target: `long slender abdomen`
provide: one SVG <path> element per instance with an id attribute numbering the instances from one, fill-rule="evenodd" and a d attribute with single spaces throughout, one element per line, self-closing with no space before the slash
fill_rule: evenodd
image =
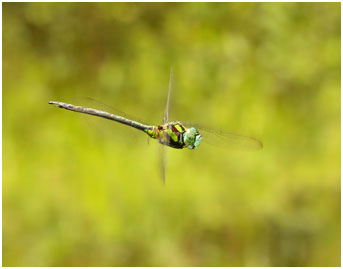
<path id="1" fill-rule="evenodd" d="M 77 106 L 70 104 L 65 103 L 56 101 L 49 101 L 49 103 L 58 107 L 61 108 L 76 112 L 83 113 L 95 116 L 100 117 L 118 122 L 135 128 L 143 131 L 148 130 L 153 128 L 153 126 L 150 126 L 142 124 L 138 122 L 133 121 L 120 116 L 116 115 L 103 111 L 91 108 L 81 107 L 83 106 Z"/>

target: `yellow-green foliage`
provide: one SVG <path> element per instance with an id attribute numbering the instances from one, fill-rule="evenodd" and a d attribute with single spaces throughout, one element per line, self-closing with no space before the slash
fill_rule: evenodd
<path id="1" fill-rule="evenodd" d="M 3 3 L 3 265 L 8 266 L 323 266 L 340 266 L 340 3 L 139 3 Z M 174 69 L 174 86 L 170 114 L 172 120 L 187 120 L 225 130 L 256 136 L 264 142 L 264 150 L 255 152 L 227 151 L 202 143 L 197 151 L 168 149 L 167 182 L 163 187 L 158 166 L 158 143 L 137 130 L 106 120 L 59 109 L 47 104 L 51 100 L 70 102 L 76 97 L 92 97 L 154 124 L 161 124 L 168 86 L 169 72 L 171 65 Z"/>

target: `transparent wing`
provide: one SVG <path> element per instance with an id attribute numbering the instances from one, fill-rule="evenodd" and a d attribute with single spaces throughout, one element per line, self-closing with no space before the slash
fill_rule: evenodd
<path id="1" fill-rule="evenodd" d="M 202 136 L 203 138 L 202 142 L 215 146 L 227 149 L 238 150 L 259 150 L 263 148 L 263 143 L 257 139 L 252 137 L 242 135 L 234 133 L 217 130 L 212 129 L 202 126 L 198 124 L 187 122 L 182 123 L 187 127 L 195 127 Z"/>
<path id="2" fill-rule="evenodd" d="M 159 144 L 159 162 L 160 162 L 159 166 L 161 175 L 161 179 L 163 183 L 164 184 L 165 184 L 166 170 L 166 159 L 167 157 L 166 146 Z"/>
<path id="3" fill-rule="evenodd" d="M 95 99 L 88 97 L 83 97 L 77 96 L 79 97 L 73 97 L 71 101 L 73 104 L 92 108 L 101 110 L 132 120 L 143 123 L 143 124 L 150 125 L 146 121 L 141 119 L 138 117 L 121 111 L 112 106 Z"/>
<path id="4" fill-rule="evenodd" d="M 161 177 L 164 184 L 165 184 L 165 180 L 167 157 L 167 148 L 162 144 L 167 144 L 168 141 L 160 141 L 159 150 L 160 163 Z M 164 124 L 168 122 L 169 120 L 169 110 L 171 94 L 173 83 L 173 69 L 171 68 L 170 72 L 169 85 L 167 99 L 166 106 L 163 117 L 162 123 Z"/>
<path id="5" fill-rule="evenodd" d="M 171 94 L 173 83 L 173 70 L 171 67 L 170 74 L 169 85 L 167 99 L 166 106 L 163 118 L 163 124 L 168 122 L 169 120 L 169 107 Z"/>

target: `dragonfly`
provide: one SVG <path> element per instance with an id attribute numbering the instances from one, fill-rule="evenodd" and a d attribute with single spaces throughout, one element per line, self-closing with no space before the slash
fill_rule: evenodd
<path id="1" fill-rule="evenodd" d="M 130 119 L 129 118 L 93 108 L 75 105 L 58 101 L 49 101 L 48 103 L 57 107 L 71 111 L 81 113 L 83 113 L 111 120 L 137 129 L 147 134 L 150 138 L 158 140 L 161 146 L 160 149 L 160 158 L 161 175 L 163 183 L 165 183 L 166 165 L 166 146 L 176 149 L 188 149 L 193 150 L 198 148 L 203 141 L 209 144 L 221 147 L 221 148 L 236 149 L 258 150 L 263 148 L 263 143 L 255 138 L 228 132 L 221 131 L 208 128 L 195 123 L 176 121 L 169 121 L 169 113 L 171 94 L 173 86 L 173 71 L 171 68 L 170 72 L 169 85 L 166 105 L 163 117 L 162 123 L 158 125 L 149 125 Z"/>

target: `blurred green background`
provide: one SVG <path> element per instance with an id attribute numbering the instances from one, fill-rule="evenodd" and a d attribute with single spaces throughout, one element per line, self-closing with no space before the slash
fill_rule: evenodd
<path id="1" fill-rule="evenodd" d="M 340 3 L 52 3 L 3 3 L 3 266 L 340 266 L 340 96 Z M 258 137 L 264 142 L 264 150 L 255 152 L 229 151 L 203 144 L 196 151 L 168 149 L 167 185 L 161 185 L 158 164 L 158 143 L 138 131 L 116 123 L 59 109 L 48 105 L 49 100 L 70 102 L 77 97 L 91 97 L 153 124 L 162 122 L 171 65 L 174 69 L 174 87 L 171 106 L 171 119 L 194 121 L 212 127 Z"/>

